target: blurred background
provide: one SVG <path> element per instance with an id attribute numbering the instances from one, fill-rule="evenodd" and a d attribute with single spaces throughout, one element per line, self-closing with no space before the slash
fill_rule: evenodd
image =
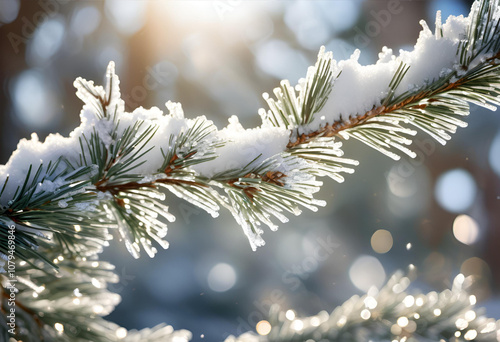
<path id="1" fill-rule="evenodd" d="M 194 340 L 220 341 L 230 334 L 253 330 L 274 302 L 303 316 L 334 308 L 353 295 L 365 292 L 372 285 L 381 286 L 394 271 L 416 265 L 419 276 L 413 287 L 423 291 L 447 289 L 458 272 L 475 277 L 473 292 L 489 316 L 500 318 L 500 119 L 497 113 L 473 107 L 468 129 L 460 129 L 445 148 L 421 133 L 413 146 L 418 158 L 393 161 L 353 140 L 345 144 L 346 156 L 362 162 L 356 172 L 339 185 L 328 179 L 317 197 L 328 201 L 327 207 L 295 217 L 276 232 L 265 231 L 266 245 L 253 253 L 244 234 L 227 212 L 215 219 L 188 204 L 166 199 L 178 221 L 170 225 L 168 237 L 171 247 L 150 260 L 146 255 L 135 261 L 120 243 L 113 243 L 102 256 L 116 265 L 122 282 L 111 286 L 124 300 L 108 318 L 130 329 L 150 327 L 162 322 L 193 331 Z M 432 28 L 437 8 L 442 10 L 443 16 L 467 14 L 472 1 L 449 0 L 421 1 L 336 0 L 332 1 L 136 1 L 0 0 L 0 163 L 6 162 L 19 140 L 35 132 L 43 139 L 51 132 L 66 135 L 79 124 L 80 102 L 74 94 L 73 81 L 78 75 L 102 85 L 107 62 L 115 60 L 127 109 L 156 106 L 163 108 L 167 100 L 181 102 L 187 117 L 206 115 L 221 129 L 230 115 L 237 115 L 247 129 L 261 124 L 256 110 L 264 105 L 261 94 L 276 87 L 285 77 L 294 83 L 306 73 L 307 67 L 315 62 L 317 51 L 322 44 L 338 59 L 347 59 L 358 47 L 363 65 L 374 63 L 382 47 L 411 49 L 420 32 L 419 19 L 426 19 Z"/>

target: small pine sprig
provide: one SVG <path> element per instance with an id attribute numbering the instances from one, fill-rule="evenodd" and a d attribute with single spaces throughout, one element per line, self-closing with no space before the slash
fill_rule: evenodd
<path id="1" fill-rule="evenodd" d="M 167 151 L 161 150 L 164 162 L 158 171 L 164 175 L 156 183 L 181 199 L 188 201 L 194 205 L 203 209 L 213 217 L 217 217 L 220 208 L 219 204 L 222 200 L 218 193 L 212 189 L 209 183 L 209 179 L 201 176 L 191 168 L 194 166 L 211 161 L 217 158 L 216 150 L 221 147 L 226 143 L 215 136 L 216 129 L 212 122 L 201 116 L 191 121 L 188 127 L 177 135 L 170 135 Z M 167 102 L 167 106 L 171 113 L 178 113 L 182 112 L 180 105 L 171 102 Z"/>

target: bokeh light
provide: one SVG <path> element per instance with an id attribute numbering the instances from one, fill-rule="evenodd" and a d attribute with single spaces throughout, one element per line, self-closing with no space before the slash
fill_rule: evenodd
<path id="1" fill-rule="evenodd" d="M 86 36 L 92 34 L 98 27 L 101 21 L 101 13 L 96 7 L 92 6 L 84 6 L 75 10 L 72 17 L 70 27 L 73 33 L 80 36 Z"/>
<path id="2" fill-rule="evenodd" d="M 393 245 L 393 241 L 392 234 L 388 231 L 383 229 L 379 229 L 372 235 L 371 240 L 371 245 L 374 251 L 380 254 L 382 254 L 386 253 L 391 250 L 391 249 Z"/>
<path id="3" fill-rule="evenodd" d="M 368 320 L 371 316 L 371 312 L 367 309 L 365 309 L 361 311 L 360 315 L 363 320 Z"/>
<path id="4" fill-rule="evenodd" d="M 271 331 L 271 325 L 268 321 L 264 320 L 260 321 L 259 321 L 256 326 L 256 330 L 258 334 L 263 336 L 268 335 Z"/>
<path id="5" fill-rule="evenodd" d="M 477 191 L 477 187 L 473 178 L 469 172 L 463 169 L 453 169 L 442 174 L 437 180 L 435 188 L 435 197 L 441 207 L 451 212 L 458 213 L 467 210 L 473 203 L 475 199 Z"/>
<path id="6" fill-rule="evenodd" d="M 361 5 L 364 0 L 352 0 L 350 1 L 339 1 L 335 2 L 329 1 L 318 1 L 318 6 L 326 24 L 330 26 L 334 34 L 336 35 L 341 32 L 352 28 L 356 23 L 359 18 L 361 10 Z"/>
<path id="7" fill-rule="evenodd" d="M 398 197 L 405 198 L 413 196 L 418 190 L 421 185 L 418 183 L 417 179 L 414 174 L 416 168 L 409 164 L 398 163 L 393 166 L 389 172 L 387 179 L 388 187 L 392 194 Z M 402 167 L 406 165 L 408 166 L 406 168 Z"/>
<path id="8" fill-rule="evenodd" d="M 405 159 L 393 165 L 386 177 L 388 190 L 387 195 L 387 205 L 392 215 L 404 218 L 420 216 L 429 206 L 429 197 L 431 178 L 428 169 L 425 165 L 420 165 L 421 162 L 414 159 Z"/>
<path id="9" fill-rule="evenodd" d="M 464 339 L 468 341 L 474 340 L 477 336 L 478 335 L 476 330 L 474 329 L 470 329 L 472 330 L 468 330 L 464 335 Z"/>
<path id="10" fill-rule="evenodd" d="M 349 270 L 349 275 L 350 279 L 355 286 L 360 290 L 366 292 L 373 286 L 380 288 L 384 283 L 386 278 L 386 274 L 384 269 L 382 265 L 378 259 L 372 256 L 362 255 L 354 261 Z"/>
<path id="11" fill-rule="evenodd" d="M 56 108 L 58 100 L 46 75 L 35 69 L 23 71 L 14 81 L 11 86 L 11 90 L 16 117 L 25 125 L 31 129 L 42 129 L 55 126 L 59 118 L 60 111 Z"/>
<path id="12" fill-rule="evenodd" d="M 321 17 L 321 13 L 319 8 L 310 2 L 306 1 L 295 1 L 288 7 L 285 13 L 284 20 L 290 30 L 292 30 L 295 34 L 297 39 L 301 45 L 307 48 L 317 49 L 317 46 L 325 43 L 329 36 L 329 27 L 322 22 Z"/>
<path id="13" fill-rule="evenodd" d="M 288 6 L 284 16 L 284 20 L 289 29 L 294 32 L 299 43 L 307 49 L 316 50 L 318 46 L 326 44 L 332 33 L 339 33 L 353 26 L 358 18 L 360 10 L 359 2 L 353 1 L 343 1 L 339 2 L 321 1 L 314 2 L 306 1 L 295 1 Z"/>
<path id="14" fill-rule="evenodd" d="M 19 12 L 20 4 L 20 0 L 3 0 L 1 1 L 0 2 L 0 23 L 4 23 L 5 24 L 9 23 L 13 21 L 17 18 Z"/>
<path id="15" fill-rule="evenodd" d="M 482 259 L 478 257 L 471 257 L 463 262 L 459 271 L 466 276 L 474 275 L 476 279 L 484 276 L 490 273 L 490 269 L 487 263 Z"/>
<path id="16" fill-rule="evenodd" d="M 489 162 L 491 167 L 498 176 L 500 177 L 500 131 L 495 137 L 490 147 L 489 154 Z"/>
<path id="17" fill-rule="evenodd" d="M 126 337 L 127 335 L 128 334 L 126 329 L 122 327 L 121 327 L 116 330 L 115 334 L 117 338 L 122 339 Z"/>
<path id="18" fill-rule="evenodd" d="M 65 34 L 65 19 L 61 16 L 56 16 L 50 19 L 46 20 L 38 26 L 28 46 L 27 55 L 26 57 L 30 65 L 34 66 L 43 65 L 57 53 L 63 42 Z"/>
<path id="19" fill-rule="evenodd" d="M 226 263 L 217 264 L 209 271 L 207 279 L 208 285 L 210 289 L 216 292 L 224 292 L 230 289 L 236 284 L 237 278 L 236 272 L 232 266 Z"/>
<path id="20" fill-rule="evenodd" d="M 401 327 L 403 328 L 407 326 L 409 322 L 408 318 L 406 317 L 399 317 L 397 320 L 397 324 Z"/>
<path id="21" fill-rule="evenodd" d="M 471 217 L 467 215 L 460 215 L 455 218 L 453 225 L 453 233 L 456 239 L 466 245 L 470 245 L 476 242 L 479 236 L 479 227 L 476 221 Z"/>
<path id="22" fill-rule="evenodd" d="M 146 19 L 147 2 L 143 1 L 117 0 L 106 0 L 105 5 L 105 12 L 107 17 L 115 26 L 119 32 L 125 35 L 131 35 L 137 32 L 144 26 Z"/>
<path id="23" fill-rule="evenodd" d="M 304 322 L 301 320 L 294 320 L 290 325 L 291 329 L 298 331 L 300 331 L 302 330 L 304 326 Z"/>
<path id="24" fill-rule="evenodd" d="M 287 310 L 285 314 L 285 317 L 289 320 L 294 320 L 296 316 L 295 312 L 292 310 Z"/>

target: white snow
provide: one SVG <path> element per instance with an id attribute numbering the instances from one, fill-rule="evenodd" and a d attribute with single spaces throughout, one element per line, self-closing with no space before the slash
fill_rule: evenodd
<path id="1" fill-rule="evenodd" d="M 30 140 L 24 139 L 20 140 L 16 151 L 11 156 L 7 164 L 0 166 L 0 183 L 2 187 L 8 175 L 10 177 L 1 200 L 1 204 L 4 204 L 11 199 L 18 186 L 22 186 L 29 169 L 29 166 L 32 165 L 31 175 L 33 175 L 42 163 L 46 167 L 50 161 L 56 161 L 59 156 L 67 156 L 70 160 L 77 155 L 79 149 L 79 145 L 75 144 L 75 138 L 65 138 L 58 134 L 52 134 L 47 137 L 44 143 L 40 142 L 37 135 L 33 133 Z"/>
<path id="2" fill-rule="evenodd" d="M 423 28 L 412 51 L 400 50 L 398 57 L 394 55 L 392 49 L 384 47 L 379 55 L 379 59 L 376 64 L 364 66 L 359 64 L 359 50 L 355 51 L 350 59 L 338 62 L 338 68 L 341 74 L 334 82 L 332 93 L 321 111 L 315 115 L 314 121 L 309 125 L 305 131 L 315 131 L 321 126 L 341 120 L 345 121 L 352 117 L 362 115 L 373 108 L 379 106 L 386 95 L 392 78 L 401 62 L 411 66 L 394 94 L 397 96 L 409 90 L 421 87 L 446 73 L 452 71 L 458 62 L 457 50 L 459 41 L 463 39 L 470 22 L 469 18 L 450 16 L 445 24 L 441 24 L 439 13 L 436 22 L 436 33 L 432 32 L 424 21 L 419 22 Z M 441 38 L 440 28 L 444 34 Z"/>
<path id="3" fill-rule="evenodd" d="M 339 62 L 338 65 L 342 72 L 334 83 L 333 90 L 327 102 L 321 111 L 315 115 L 317 117 L 310 126 L 315 131 L 318 126 L 318 117 L 321 121 L 321 115 L 325 117 L 325 122 L 331 123 L 340 119 L 347 119 L 352 115 L 363 114 L 374 106 L 378 106 L 387 93 L 387 89 L 392 77 L 398 66 L 392 58 L 388 61 L 386 54 L 374 65 L 361 66 L 358 62 L 360 51 L 357 49 L 350 59 Z"/>
<path id="4" fill-rule="evenodd" d="M 255 162 L 256 165 L 268 158 L 284 151 L 289 140 L 289 136 L 290 132 L 286 129 L 264 125 L 260 127 L 252 129 L 244 129 L 236 116 L 232 116 L 229 120 L 228 126 L 217 132 L 217 137 L 228 143 L 221 148 L 217 149 L 217 154 L 220 156 L 214 160 L 196 165 L 194 169 L 201 174 L 205 176 L 210 177 L 217 173 L 227 170 L 236 169 L 240 169 L 244 167 L 257 157 L 260 156 Z"/>

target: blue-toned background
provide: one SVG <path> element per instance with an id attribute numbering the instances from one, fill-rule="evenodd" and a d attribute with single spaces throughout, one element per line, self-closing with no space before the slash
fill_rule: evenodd
<path id="1" fill-rule="evenodd" d="M 324 309 L 329 311 L 354 294 L 363 293 L 371 284 L 381 286 L 390 274 L 413 263 L 421 274 L 413 287 L 426 291 L 448 288 L 453 277 L 460 272 L 475 277 L 473 292 L 489 315 L 500 319 L 500 118 L 497 113 L 473 107 L 468 129 L 461 129 L 445 148 L 421 133 L 416 138 L 417 159 L 395 162 L 353 140 L 344 144 L 347 157 L 358 159 L 362 164 L 342 185 L 325 178 L 325 186 L 317 197 L 328 201 L 327 207 L 292 218 L 276 232 L 265 231 L 266 246 L 253 253 L 243 233 L 227 212 L 217 219 L 172 197 L 166 200 L 178 220 L 170 225 L 168 237 L 171 247 L 150 260 L 146 255 L 135 261 L 120 243 L 113 243 L 102 257 L 116 264 L 122 281 L 112 287 L 124 300 L 108 318 L 128 328 L 144 328 L 164 322 L 193 331 L 194 340 L 219 341 L 228 335 L 254 329 L 274 301 L 307 316 Z M 433 27 L 435 11 L 442 8 L 443 16 L 467 14 L 471 2 L 455 0 L 419 1 L 338 0 L 334 1 L 136 1 L 0 0 L 0 143 L 0 163 L 5 163 L 19 140 L 36 131 L 42 139 L 49 133 L 68 134 L 79 122 L 80 102 L 74 94 L 73 81 L 78 75 L 101 84 L 107 63 L 114 59 L 128 111 L 138 106 L 163 108 L 167 100 L 182 102 L 187 118 L 205 114 L 222 129 L 230 115 L 237 115 L 244 126 L 250 128 L 261 124 L 256 111 L 264 104 L 260 93 L 272 90 L 284 77 L 295 83 L 314 62 L 320 45 L 325 45 L 337 59 L 347 59 L 356 47 L 362 50 L 361 63 L 374 63 L 382 46 L 410 49 L 417 39 L 422 17 Z"/>

